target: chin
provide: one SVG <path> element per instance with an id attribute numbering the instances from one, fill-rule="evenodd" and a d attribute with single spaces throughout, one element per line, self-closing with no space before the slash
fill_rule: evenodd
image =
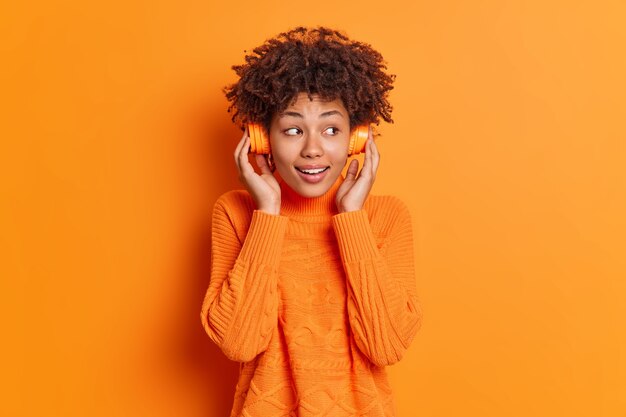
<path id="1" fill-rule="evenodd" d="M 299 195 L 306 198 L 313 198 L 320 197 L 327 193 L 335 182 L 337 178 L 328 178 L 324 181 L 314 184 L 309 184 L 304 182 L 298 178 L 292 178 L 291 181 L 286 181 L 287 185 L 295 192 Z"/>
<path id="2" fill-rule="evenodd" d="M 331 187 L 326 185 L 321 184 L 311 185 L 301 185 L 300 183 L 298 187 L 291 187 L 297 194 L 303 197 L 308 198 L 314 198 L 319 197 L 325 194 Z"/>

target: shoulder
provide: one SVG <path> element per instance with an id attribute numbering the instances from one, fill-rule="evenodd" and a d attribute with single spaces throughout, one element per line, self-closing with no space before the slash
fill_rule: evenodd
<path id="1" fill-rule="evenodd" d="M 387 233 L 398 227 L 410 227 L 411 221 L 411 215 L 408 207 L 405 202 L 396 196 L 386 195 L 370 195 L 364 205 L 364 210 L 368 213 L 368 217 L 373 230 L 384 233 Z"/>
<path id="2" fill-rule="evenodd" d="M 228 224 L 239 232 L 245 234 L 250 224 L 253 212 L 255 208 L 254 201 L 247 191 L 243 190 L 230 190 L 219 197 L 214 204 L 213 215 L 214 227 L 218 222 L 223 225 Z"/>
<path id="3" fill-rule="evenodd" d="M 251 197 L 247 191 L 238 189 L 228 191 L 223 194 L 216 200 L 215 204 L 215 208 L 219 208 L 224 209 L 228 211 L 234 210 L 247 211 L 250 207 L 254 208 L 254 203 Z"/>
<path id="4" fill-rule="evenodd" d="M 396 196 L 388 195 L 370 195 L 364 204 L 364 208 L 368 213 L 370 217 L 386 217 L 393 218 L 399 216 L 406 216 L 410 217 L 409 209 L 405 202 Z"/>

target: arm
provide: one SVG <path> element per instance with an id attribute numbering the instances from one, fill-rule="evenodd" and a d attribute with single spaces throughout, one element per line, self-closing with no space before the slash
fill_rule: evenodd
<path id="1" fill-rule="evenodd" d="M 259 210 L 253 211 L 248 231 L 243 244 L 237 234 L 235 225 L 242 220 L 237 218 L 236 214 L 244 209 L 230 210 L 221 198 L 215 205 L 213 217 L 211 264 L 211 272 L 210 283 L 202 307 L 201 318 L 204 328 L 209 336 L 222 350 L 229 359 L 241 362 L 247 362 L 266 349 L 277 323 L 277 272 L 280 254 L 288 220 L 286 217 L 268 214 Z"/>
<path id="2" fill-rule="evenodd" d="M 347 279 L 348 307 L 349 323 L 357 345 L 362 352 L 377 366 L 390 365 L 400 360 L 421 326 L 422 313 L 416 293 L 413 254 L 413 241 L 410 215 L 405 205 L 396 199 L 385 201 L 385 208 L 378 207 L 384 217 L 378 229 L 383 241 L 379 248 L 366 210 L 361 210 L 342 213 L 333 217 L 333 226 L 336 234 Z"/>

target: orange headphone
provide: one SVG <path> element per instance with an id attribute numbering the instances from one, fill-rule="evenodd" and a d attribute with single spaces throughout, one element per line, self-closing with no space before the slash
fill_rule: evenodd
<path id="1" fill-rule="evenodd" d="M 250 139 L 251 152 L 261 154 L 270 154 L 270 146 L 269 139 L 262 125 L 257 123 L 250 123 L 247 125 Z M 368 138 L 369 132 L 369 125 L 359 125 L 351 133 L 348 151 L 349 156 L 364 152 L 365 148 L 365 144 Z"/>

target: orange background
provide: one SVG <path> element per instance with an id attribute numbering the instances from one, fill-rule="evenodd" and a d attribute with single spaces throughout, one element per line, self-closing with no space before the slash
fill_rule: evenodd
<path id="1" fill-rule="evenodd" d="M 242 63 L 243 53 L 274 34 L 300 24 L 334 26 L 382 51 L 398 80 L 393 95 L 395 125 L 381 125 L 381 165 L 374 192 L 400 195 L 412 209 L 416 239 L 417 280 L 425 314 L 423 327 L 403 361 L 388 369 L 401 416 L 626 416 L 626 396 L 626 5 L 619 1 L 448 1 L 436 2 L 360 1 L 358 7 L 343 2 L 171 1 L 68 2 L 4 2 L 0 7 L 1 150 L 0 154 L 2 373 L 0 416 L 226 416 L 231 405 L 238 365 L 228 361 L 203 333 L 198 315 L 209 278 L 211 208 L 218 195 L 238 185 L 231 153 L 241 133 L 231 123 L 220 88 L 235 80 L 230 65 Z"/>

